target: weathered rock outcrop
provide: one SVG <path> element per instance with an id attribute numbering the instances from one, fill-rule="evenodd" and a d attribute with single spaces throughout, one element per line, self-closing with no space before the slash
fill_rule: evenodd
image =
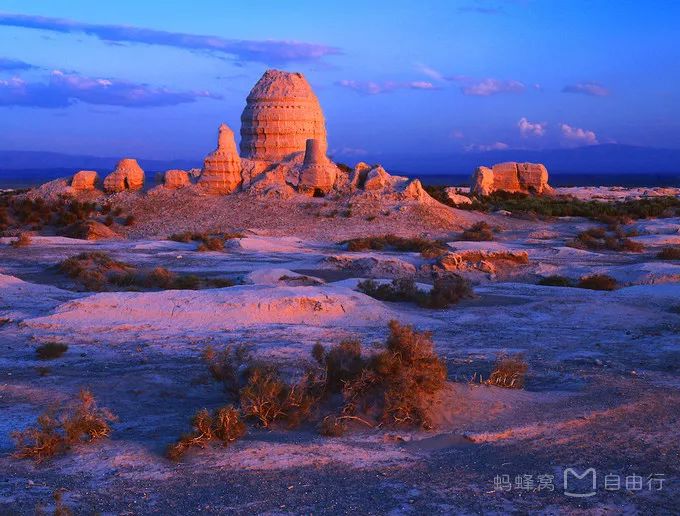
<path id="1" fill-rule="evenodd" d="M 368 173 L 372 167 L 366 163 L 362 162 L 358 162 L 355 166 L 350 175 L 349 179 L 350 187 L 353 189 L 363 188 Z"/>
<path id="2" fill-rule="evenodd" d="M 327 147 L 325 121 L 319 102 L 302 73 L 293 73 L 274 70 L 267 70 L 248 95 L 246 106 L 241 116 L 241 141 L 240 146 L 241 156 L 249 159 L 275 162 L 280 161 L 292 153 L 305 151 L 307 139 L 318 139 L 321 152 L 325 155 Z"/>
<path id="3" fill-rule="evenodd" d="M 163 183 L 166 188 L 173 189 L 177 189 L 191 184 L 188 171 L 173 169 L 165 172 L 163 176 Z"/>
<path id="4" fill-rule="evenodd" d="M 121 192 L 125 190 L 139 190 L 143 188 L 145 175 L 143 171 L 135 159 L 126 158 L 119 161 L 114 171 L 104 179 L 104 190 L 108 193 L 112 193 Z"/>
<path id="5" fill-rule="evenodd" d="M 316 139 L 308 139 L 306 142 L 306 147 L 303 165 L 300 171 L 300 180 L 298 186 L 298 190 L 303 193 L 315 193 L 319 192 L 326 194 L 332 189 L 337 177 L 338 167 L 330 162 L 322 149 L 322 145 L 320 141 Z"/>
<path id="6" fill-rule="evenodd" d="M 82 170 L 72 176 L 70 187 L 74 190 L 78 192 L 91 191 L 95 189 L 98 181 L 98 175 L 96 171 Z"/>
<path id="7" fill-rule="evenodd" d="M 508 162 L 494 165 L 491 169 L 481 166 L 477 168 L 472 177 L 472 193 L 480 195 L 488 195 L 495 191 L 520 192 L 542 194 L 552 193 L 552 189 L 548 184 L 548 172 L 544 165 L 540 164 Z"/>
<path id="8" fill-rule="evenodd" d="M 204 161 L 203 171 L 199 180 L 199 184 L 207 193 L 216 194 L 227 194 L 236 190 L 242 182 L 241 161 L 237 151 L 233 132 L 226 124 L 222 124 L 219 128 L 217 149 L 207 156 Z"/>
<path id="9" fill-rule="evenodd" d="M 457 205 L 467 205 L 472 204 L 472 199 L 466 196 L 459 193 L 455 187 L 449 187 L 445 189 L 446 195 L 450 201 Z"/>

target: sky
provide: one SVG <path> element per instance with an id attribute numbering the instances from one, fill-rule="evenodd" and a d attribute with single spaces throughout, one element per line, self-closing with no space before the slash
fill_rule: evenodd
<path id="1" fill-rule="evenodd" d="M 247 94 L 266 68 L 303 72 L 318 96 L 326 118 L 330 155 L 345 161 L 506 149 L 547 149 L 613 143 L 680 149 L 680 2 L 652 0 L 503 0 L 353 1 L 333 2 L 229 1 L 220 0 L 147 2 L 120 0 L 113 2 L 45 0 L 0 0 L 0 150 L 28 150 L 155 159 L 199 159 L 215 147 L 217 127 L 223 121 L 238 132 Z"/>

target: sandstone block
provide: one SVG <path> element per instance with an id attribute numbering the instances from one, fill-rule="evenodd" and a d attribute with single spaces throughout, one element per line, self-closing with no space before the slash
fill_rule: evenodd
<path id="1" fill-rule="evenodd" d="M 125 190 L 139 190 L 143 188 L 145 176 L 143 171 L 135 159 L 125 158 L 119 161 L 114 171 L 104 179 L 104 190 L 109 193 L 121 192 Z"/>
<path id="2" fill-rule="evenodd" d="M 239 187 L 242 181 L 242 172 L 241 161 L 237 151 L 233 132 L 226 124 L 222 124 L 219 129 L 218 136 L 218 144 L 217 149 L 207 156 L 204 161 L 203 171 L 200 177 L 198 184 L 208 193 L 221 195 L 231 193 Z"/>
<path id="3" fill-rule="evenodd" d="M 89 191 L 94 190 L 98 181 L 98 175 L 96 171 L 82 170 L 73 175 L 70 186 L 75 190 L 78 191 Z"/>

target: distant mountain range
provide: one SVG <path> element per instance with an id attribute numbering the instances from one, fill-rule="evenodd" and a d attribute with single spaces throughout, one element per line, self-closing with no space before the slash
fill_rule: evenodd
<path id="1" fill-rule="evenodd" d="M 537 162 L 545 164 L 552 177 L 570 175 L 585 175 L 596 177 L 623 175 L 655 175 L 672 176 L 674 184 L 680 177 L 680 149 L 663 149 L 614 144 L 599 145 L 567 149 L 530 150 L 513 149 L 478 152 L 439 154 L 402 154 L 376 159 L 366 156 L 361 159 L 370 163 L 381 162 L 389 172 L 411 176 L 422 177 L 438 175 L 469 177 L 476 167 L 482 165 L 488 166 L 505 161 Z M 26 186 L 38 184 L 59 177 L 68 176 L 81 169 L 92 169 L 104 174 L 112 170 L 119 158 L 64 154 L 53 152 L 29 151 L 0 151 L 0 186 Z M 202 159 L 191 160 L 184 159 L 168 160 L 139 159 L 140 166 L 149 172 L 157 172 L 175 168 L 188 169 L 201 166 Z M 334 159 L 352 165 L 360 159 L 337 155 Z M 664 184 L 669 181 L 662 180 L 659 184 Z"/>

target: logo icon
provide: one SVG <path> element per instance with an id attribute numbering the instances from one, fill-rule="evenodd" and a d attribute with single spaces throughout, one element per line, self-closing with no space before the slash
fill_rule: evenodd
<path id="1" fill-rule="evenodd" d="M 579 473 L 572 468 L 566 468 L 564 472 L 564 494 L 569 497 L 584 498 L 593 496 L 596 494 L 597 484 L 597 476 L 595 468 L 587 468 L 583 473 Z"/>

